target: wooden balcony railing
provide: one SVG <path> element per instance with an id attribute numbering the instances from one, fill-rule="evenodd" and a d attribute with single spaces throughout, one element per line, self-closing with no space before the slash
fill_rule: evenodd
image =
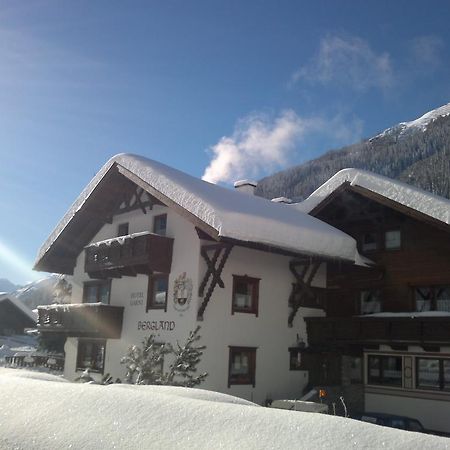
<path id="1" fill-rule="evenodd" d="M 311 348 L 315 346 L 332 348 L 342 345 L 389 344 L 409 345 L 413 344 L 440 345 L 450 345 L 450 316 L 394 316 L 374 317 L 367 316 L 349 317 L 306 317 L 308 343 Z"/>
<path id="2" fill-rule="evenodd" d="M 153 272 L 169 273 L 171 268 L 172 259 L 173 239 L 163 236 L 147 232 L 143 232 L 101 241 L 87 246 L 85 250 L 85 270 L 91 278 L 112 278 L 124 276 L 135 276 L 138 274 L 149 274 Z"/>
<path id="3" fill-rule="evenodd" d="M 68 337 L 81 337 L 113 339 L 117 339 L 121 337 L 123 314 L 124 307 L 107 305 L 100 303 L 88 303 L 84 304 L 73 304 L 41 306 L 38 307 L 38 329 L 44 333 L 61 333 Z"/>

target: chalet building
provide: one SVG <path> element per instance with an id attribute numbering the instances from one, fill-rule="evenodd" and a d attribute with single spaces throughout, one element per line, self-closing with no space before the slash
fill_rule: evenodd
<path id="1" fill-rule="evenodd" d="M 252 195 L 252 183 L 238 183 L 235 191 L 210 184 L 156 162 L 137 156 L 124 154 L 109 160 L 79 196 L 39 251 L 34 269 L 72 275 L 72 295 L 70 304 L 39 307 L 39 330 L 65 336 L 65 376 L 73 380 L 87 367 L 99 377 L 105 372 L 123 379 L 126 369 L 119 362 L 131 345 L 140 343 L 148 334 L 154 334 L 159 342 L 184 342 L 190 331 L 200 325 L 201 343 L 207 346 L 198 370 L 209 374 L 202 387 L 235 395 L 261 403 L 274 398 L 299 398 L 308 383 L 308 370 L 301 368 L 301 353 L 307 341 L 305 317 L 318 315 L 317 303 L 326 290 L 326 266 L 330 263 L 349 270 L 355 265 L 366 265 L 367 259 L 359 255 L 355 239 L 320 220 L 281 202 L 272 202 Z"/>
<path id="2" fill-rule="evenodd" d="M 357 240 L 359 251 L 375 264 L 369 268 L 331 262 L 327 268 L 327 288 L 323 293 L 322 308 L 315 318 L 310 313 L 306 318 L 308 347 L 302 352 L 302 368 L 309 370 L 309 382 L 316 386 L 339 386 L 336 391 L 357 395 L 366 411 L 382 412 L 418 418 L 425 427 L 450 433 L 450 201 L 433 195 L 405 184 L 363 171 L 347 169 L 335 175 L 302 203 L 292 206 L 345 232 Z"/>
<path id="3" fill-rule="evenodd" d="M 7 294 L 0 294 L 0 336 L 7 336 L 20 335 L 24 334 L 24 330 L 27 328 L 35 328 L 37 319 L 34 313 L 29 309 L 20 301 L 13 297 Z"/>

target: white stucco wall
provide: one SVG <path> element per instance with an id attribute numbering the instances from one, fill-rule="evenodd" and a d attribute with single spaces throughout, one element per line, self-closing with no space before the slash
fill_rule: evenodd
<path id="1" fill-rule="evenodd" d="M 121 339 L 109 339 L 106 344 L 105 371 L 115 377 L 124 378 L 125 370 L 119 361 L 130 345 L 140 344 L 144 337 L 152 332 L 160 342 L 184 342 L 189 332 L 200 324 L 201 343 L 207 346 L 199 370 L 208 372 L 209 376 L 201 387 L 233 394 L 261 403 L 267 398 L 299 398 L 308 380 L 307 371 L 289 371 L 289 355 L 288 348 L 296 343 L 297 333 L 306 342 L 306 327 L 302 317 L 306 315 L 320 315 L 320 311 L 301 308 L 298 312 L 292 328 L 288 328 L 288 299 L 294 278 L 289 270 L 289 257 L 238 247 L 234 247 L 222 273 L 225 288 L 216 287 L 204 314 L 204 320 L 197 323 L 197 311 L 202 298 L 198 298 L 198 288 L 206 270 L 206 265 L 200 254 L 200 245 L 212 242 L 200 241 L 193 225 L 185 219 L 167 208 L 157 206 L 145 215 L 139 210 L 113 217 L 113 224 L 106 224 L 92 241 L 94 242 L 116 236 L 118 223 L 129 222 L 129 233 L 152 230 L 154 214 L 168 213 L 167 236 L 175 238 L 173 251 L 172 268 L 169 279 L 169 289 L 167 310 L 146 310 L 148 277 L 144 275 L 112 279 L 110 305 L 125 306 Z M 242 346 L 257 347 L 256 358 L 256 387 L 244 385 L 228 387 L 228 370 L 229 346 Z M 232 304 L 232 274 L 260 278 L 258 317 L 245 313 L 231 314 Z M 184 272 L 193 281 L 192 302 L 186 311 L 181 312 L 174 309 L 173 294 L 174 280 Z M 84 251 L 78 258 L 73 280 L 72 303 L 82 302 L 83 283 L 90 279 L 84 272 Z M 66 360 L 65 375 L 72 380 L 80 374 L 76 370 L 77 339 L 71 338 L 66 341 Z M 153 331 L 138 329 L 139 321 L 174 321 L 174 329 Z M 314 285 L 325 285 L 325 267 L 321 267 L 314 280 Z M 142 303 L 136 302 L 136 298 L 142 298 Z"/>

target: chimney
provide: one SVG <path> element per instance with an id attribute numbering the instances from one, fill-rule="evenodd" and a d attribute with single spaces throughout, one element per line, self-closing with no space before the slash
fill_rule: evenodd
<path id="1" fill-rule="evenodd" d="M 250 195 L 255 195 L 255 187 L 256 189 L 258 183 L 256 181 L 248 180 L 239 180 L 234 183 L 234 188 L 240 192 Z"/>
<path id="2" fill-rule="evenodd" d="M 292 203 L 292 199 L 284 197 L 279 197 L 271 199 L 272 202 L 277 203 L 290 204 Z"/>

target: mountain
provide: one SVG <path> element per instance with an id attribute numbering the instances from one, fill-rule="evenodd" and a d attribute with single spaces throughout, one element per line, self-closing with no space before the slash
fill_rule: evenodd
<path id="1" fill-rule="evenodd" d="M 7 293 L 9 293 L 14 291 L 19 288 L 19 286 L 14 284 L 7 279 L 3 278 L 0 278 L 0 292 Z"/>
<path id="2" fill-rule="evenodd" d="M 335 150 L 329 151 L 320 157 L 264 178 L 260 180 L 255 194 L 268 198 L 286 196 L 297 202 L 305 198 L 324 182 L 341 169 L 350 167 L 367 170 L 412 184 L 435 194 L 450 198 L 450 102 L 448 104 L 428 112 L 416 120 L 400 123 L 367 140 Z"/>
<path id="3" fill-rule="evenodd" d="M 51 276 L 30 283 L 21 288 L 18 289 L 12 293 L 13 296 L 21 301 L 25 305 L 32 310 L 34 309 L 39 305 L 43 305 L 52 304 L 55 300 L 55 289 L 59 282 L 61 277 L 58 275 L 49 275 Z"/>

